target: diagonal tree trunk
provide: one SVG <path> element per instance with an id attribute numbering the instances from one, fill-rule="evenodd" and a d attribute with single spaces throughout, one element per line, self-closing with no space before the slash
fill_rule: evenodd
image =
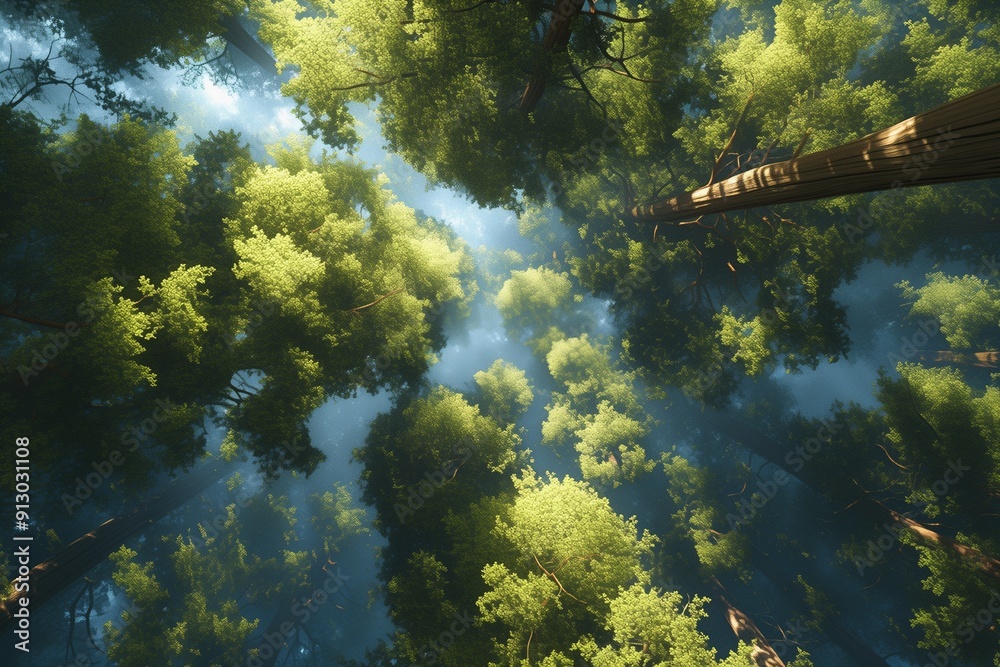
<path id="1" fill-rule="evenodd" d="M 92 531 L 74 541 L 57 554 L 33 567 L 30 574 L 30 608 L 32 612 L 101 562 L 133 535 L 141 531 L 213 484 L 225 475 L 226 467 L 215 464 L 190 473 L 170 484 L 167 488 L 128 513 L 108 520 Z M 12 613 L 25 593 L 16 591 L 5 600 L 0 601 L 0 629 L 6 627 L 13 619 Z"/>
<path id="2" fill-rule="evenodd" d="M 563 50 L 567 47 L 570 34 L 570 24 L 573 17 L 581 11 L 585 0 L 559 0 L 552 12 L 552 16 L 541 46 L 541 53 L 534 64 L 531 78 L 526 86 L 519 103 L 519 111 L 528 113 L 534 110 L 544 91 L 548 79 L 551 73 L 551 58 L 553 54 Z"/>
<path id="3" fill-rule="evenodd" d="M 878 654 L 865 642 L 836 618 L 826 616 L 821 623 L 822 630 L 853 660 L 851 664 L 861 667 L 890 667 L 886 660 Z M 790 602 L 803 614 L 811 614 L 813 610 L 810 604 L 793 584 L 787 574 L 777 567 L 767 555 L 754 548 L 751 559 L 753 564 L 764 576 L 785 593 Z"/>
<path id="4" fill-rule="evenodd" d="M 752 426 L 740 420 L 717 415 L 713 428 L 718 432 L 731 438 L 745 447 L 827 497 L 844 499 L 873 518 L 878 523 L 891 528 L 895 527 L 912 535 L 922 542 L 938 548 L 957 557 L 970 567 L 991 579 L 1000 581 L 1000 561 L 971 547 L 967 546 L 893 510 L 878 501 L 862 489 L 850 479 L 834 471 L 815 464 L 802 467 L 798 471 L 786 461 L 789 449 Z"/>
<path id="5" fill-rule="evenodd" d="M 238 17 L 232 16 L 221 16 L 219 22 L 226 30 L 221 36 L 226 42 L 240 51 L 252 60 L 261 70 L 266 75 L 276 78 L 278 74 L 275 60 L 271 54 L 244 28 Z"/>
<path id="6" fill-rule="evenodd" d="M 713 597 L 723 608 L 728 623 L 738 639 L 754 645 L 754 650 L 751 656 L 756 667 L 785 667 L 785 664 L 750 617 L 732 604 L 728 598 L 728 593 L 721 583 L 717 578 L 713 578 L 710 583 L 714 589 Z"/>
<path id="7" fill-rule="evenodd" d="M 1000 368 L 1000 351 L 965 352 L 921 350 L 916 353 L 915 359 L 925 363 L 946 364 L 985 368 Z"/>
<path id="8" fill-rule="evenodd" d="M 908 119 L 888 128 L 838 147 L 782 162 L 760 167 L 658 203 L 633 208 L 632 214 L 641 221 L 667 222 L 714 213 L 867 192 L 952 182 L 1000 177 L 1000 83 L 965 96 Z"/>

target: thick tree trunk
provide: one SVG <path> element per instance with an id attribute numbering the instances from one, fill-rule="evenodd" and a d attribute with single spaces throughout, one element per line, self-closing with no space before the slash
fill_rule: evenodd
<path id="1" fill-rule="evenodd" d="M 924 363 L 946 364 L 984 368 L 1000 368 L 1000 351 L 964 352 L 922 350 L 916 353 L 915 359 Z"/>
<path id="2" fill-rule="evenodd" d="M 238 17 L 230 16 L 221 16 L 220 23 L 226 30 L 221 36 L 230 44 L 248 57 L 267 75 L 273 77 L 278 77 L 276 63 L 272 55 L 257 42 L 255 38 L 246 31 Z"/>
<path id="3" fill-rule="evenodd" d="M 224 476 L 227 468 L 216 464 L 191 473 L 171 483 L 168 487 L 128 513 L 107 521 L 92 531 L 74 541 L 53 557 L 33 567 L 30 574 L 30 610 L 34 612 L 44 603 L 57 594 L 106 558 L 132 536 L 144 529 L 206 489 Z M 0 604 L 0 630 L 13 620 L 12 613 L 23 594 L 16 591 Z"/>
<path id="4" fill-rule="evenodd" d="M 969 547 L 893 510 L 874 499 L 851 480 L 826 467 L 813 463 L 807 463 L 798 470 L 786 460 L 792 451 L 750 425 L 739 420 L 719 415 L 713 423 L 714 429 L 740 443 L 746 448 L 781 468 L 813 489 L 827 496 L 847 501 L 870 516 L 879 524 L 891 528 L 895 526 L 913 535 L 926 544 L 935 546 L 959 558 L 969 566 L 992 579 L 1000 580 L 1000 561 L 973 548 Z"/>
<path id="5" fill-rule="evenodd" d="M 303 611 L 313 605 L 312 595 L 321 589 L 327 592 L 326 581 L 330 576 L 326 569 L 334 565 L 328 556 L 318 558 L 311 563 L 310 570 L 303 583 L 290 592 L 282 605 L 272 617 L 259 640 L 258 648 L 262 648 L 268 642 L 275 650 L 269 652 L 264 650 L 258 658 L 257 667 L 276 667 L 281 656 L 285 656 L 281 663 L 287 662 L 288 654 L 285 650 L 293 651 L 297 643 L 301 643 L 303 639 L 299 635 L 305 628 L 308 617 L 303 615 Z M 282 644 L 275 648 L 268 638 L 282 637 Z M 327 603 L 334 604 L 328 596 Z M 332 591 L 327 594 L 332 597 Z"/>
<path id="6" fill-rule="evenodd" d="M 548 79 L 551 73 L 551 55 L 567 47 L 570 34 L 570 24 L 573 17 L 581 11 L 585 0 L 559 0 L 552 12 L 552 16 L 541 46 L 541 53 L 534 64 L 531 78 L 526 86 L 519 103 L 519 111 L 528 113 L 534 110 L 544 91 Z"/>
<path id="7" fill-rule="evenodd" d="M 886 129 L 840 146 L 787 161 L 759 167 L 733 177 L 651 205 L 634 207 L 632 214 L 642 221 L 665 222 L 714 213 L 867 192 L 952 182 L 1000 177 L 1000 84 L 996 84 L 913 117 Z"/>
<path id="8" fill-rule="evenodd" d="M 714 589 L 713 599 L 723 607 L 726 618 L 737 639 L 755 646 L 752 656 L 754 663 L 757 667 L 786 667 L 784 663 L 751 618 L 732 604 L 728 598 L 728 593 L 718 579 L 712 578 L 711 583 Z"/>
<path id="9" fill-rule="evenodd" d="M 43 327 L 63 330 L 90 326 L 89 323 L 52 321 L 21 314 L 11 311 L 0 309 L 0 316 L 17 320 Z"/>
<path id="10" fill-rule="evenodd" d="M 821 623 L 822 630 L 852 659 L 851 664 L 860 667 L 890 667 L 884 658 L 876 653 L 870 646 L 836 618 L 825 616 Z M 811 614 L 813 610 L 801 591 L 792 582 L 787 575 L 778 568 L 767 555 L 755 549 L 751 558 L 753 565 L 776 586 L 783 591 L 793 606 L 805 615 Z"/>

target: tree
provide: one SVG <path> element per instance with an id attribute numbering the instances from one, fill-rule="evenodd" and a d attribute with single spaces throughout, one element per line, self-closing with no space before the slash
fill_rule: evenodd
<path id="1" fill-rule="evenodd" d="M 521 656 L 542 658 L 556 652 L 564 652 L 599 619 L 608 614 L 610 601 L 620 587 L 649 583 L 643 561 L 650 553 L 655 539 L 647 533 L 638 534 L 634 520 L 627 521 L 612 512 L 608 503 L 585 484 L 568 478 L 543 481 L 530 471 L 516 480 L 517 495 L 509 515 L 497 522 L 495 532 L 512 545 L 515 556 L 513 562 L 498 562 L 485 566 L 481 574 L 488 590 L 476 601 L 485 622 L 499 624 L 496 641 L 501 659 L 496 664 L 520 665 Z"/>
<path id="2" fill-rule="evenodd" d="M 523 371 L 515 366 L 498 359 L 485 371 L 477 372 L 473 378 L 482 397 L 479 407 L 483 414 L 491 417 L 499 424 L 513 424 L 530 406 L 534 399 L 532 385 Z"/>
<path id="3" fill-rule="evenodd" d="M 316 2 L 258 0 L 251 15 L 261 21 L 261 38 L 271 45 L 281 68 L 296 67 L 296 76 L 282 89 L 295 99 L 311 130 L 332 146 L 352 146 L 358 139 L 346 104 L 378 100 L 378 114 L 391 148 L 436 182 L 463 189 L 482 205 L 516 206 L 519 192 L 536 199 L 544 196 L 546 183 L 587 158 L 579 155 L 592 138 L 605 134 L 605 141 L 621 141 L 608 123 L 628 124 L 636 141 L 625 149 L 644 154 L 671 141 L 669 128 L 677 121 L 691 74 L 684 62 L 689 43 L 704 36 L 716 3 L 704 0 L 677 7 L 667 3 L 616 3 L 614 12 L 578 13 L 570 36 L 561 28 L 582 2 L 560 2 L 554 11 L 546 11 L 540 3 L 460 2 L 383 3 L 377 6 L 351 0 L 333 6 Z M 531 71 L 540 51 L 565 40 L 566 50 L 541 57 L 538 75 L 547 81 L 545 101 L 527 115 L 517 108 L 525 89 L 525 71 Z"/>
<path id="4" fill-rule="evenodd" d="M 642 369 L 649 384 L 680 386 L 687 394 L 716 406 L 723 405 L 745 375 L 765 374 L 780 364 L 793 372 L 824 360 L 835 361 L 851 350 L 843 309 L 834 297 L 835 286 L 851 280 L 861 262 L 876 258 L 902 262 L 932 240 L 936 256 L 961 257 L 963 240 L 948 235 L 989 232 L 996 194 L 989 183 L 906 189 L 866 196 L 854 195 L 766 210 L 683 218 L 683 224 L 640 225 L 626 210 L 660 201 L 664 190 L 686 191 L 708 182 L 714 185 L 771 160 L 795 158 L 804 150 L 823 151 L 870 133 L 927 107 L 920 99 L 908 96 L 907 68 L 889 70 L 888 54 L 896 47 L 911 57 L 903 41 L 918 28 L 904 25 L 897 10 L 881 3 L 809 2 L 794 0 L 727 16 L 733 37 L 707 44 L 696 52 L 706 74 L 675 134 L 679 144 L 653 160 L 637 153 L 627 162 L 611 150 L 597 153 L 582 172 L 575 172 L 563 181 L 559 199 L 566 222 L 579 231 L 583 243 L 568 261 L 582 286 L 613 301 L 615 311 L 627 325 L 623 343 L 627 361 Z M 901 179 L 925 172 L 926 160 L 912 163 Z M 988 53 L 989 32 L 968 49 Z M 943 228 L 933 221 L 953 218 L 959 223 Z M 922 64 L 933 50 L 911 54 Z"/>
<path id="5" fill-rule="evenodd" d="M 677 665 L 734 667 L 754 664 L 751 659 L 751 647 L 741 642 L 738 649 L 722 660 L 716 660 L 716 649 L 708 647 L 708 638 L 697 629 L 697 622 L 708 615 L 704 608 L 708 598 L 696 597 L 682 604 L 681 594 L 673 591 L 644 590 L 641 585 L 634 585 L 621 591 L 611 603 L 606 627 L 614 633 L 614 645 L 600 648 L 593 639 L 584 640 L 578 648 L 593 667 L 628 667 L 634 665 L 648 665 L 658 667 Z"/>
<path id="6" fill-rule="evenodd" d="M 518 448 L 521 442 L 511 423 L 498 423 L 493 417 L 485 415 L 462 395 L 443 387 L 435 387 L 424 396 L 412 395 L 402 397 L 390 412 L 377 417 L 372 424 L 365 447 L 355 450 L 355 457 L 366 466 L 361 476 L 364 501 L 376 509 L 375 526 L 394 542 L 394 550 L 407 554 L 413 552 L 410 546 L 429 547 L 434 531 L 446 514 L 468 505 L 483 494 L 492 495 L 509 485 L 505 480 L 521 457 Z"/>
<path id="7" fill-rule="evenodd" d="M 548 415 L 542 426 L 542 444 L 560 447 L 572 443 L 578 453 L 583 479 L 612 484 L 615 488 L 623 481 L 634 481 L 656 464 L 647 460 L 642 441 L 649 433 L 652 420 L 643 410 L 634 385 L 634 374 L 618 369 L 610 357 L 610 348 L 605 345 L 594 345 L 585 333 L 581 337 L 563 339 L 554 343 L 547 356 L 547 361 L 552 378 L 565 387 L 564 393 L 554 393 L 552 402 L 546 408 Z"/>
<path id="8" fill-rule="evenodd" d="M 246 654 L 261 660 L 282 649 L 263 650 L 263 633 L 258 634 L 261 617 L 277 604 L 279 617 L 284 605 L 299 612 L 290 624 L 296 633 L 281 631 L 291 648 L 302 639 L 306 621 L 317 614 L 329 621 L 329 605 L 320 605 L 316 591 L 323 590 L 325 573 L 333 556 L 346 541 L 361 531 L 356 510 L 349 507 L 349 494 L 340 486 L 329 492 L 309 497 L 309 506 L 317 511 L 311 523 L 320 538 L 320 549 L 309 551 L 296 528 L 295 508 L 287 505 L 287 498 L 270 495 L 253 499 L 240 510 L 234 503 L 226 508 L 226 520 L 215 536 L 207 534 L 203 527 L 198 546 L 193 539 L 177 536 L 169 567 L 134 562 L 138 553 L 124 546 L 111 557 L 116 565 L 114 580 L 138 610 L 126 613 L 122 627 L 107 624 L 108 657 L 120 665 L 191 664 L 222 665 L 240 661 Z M 245 525 L 271 525 L 267 538 L 248 540 Z M 326 601 L 336 590 L 322 594 Z M 312 641 L 302 644 L 311 650 Z"/>
<path id="9" fill-rule="evenodd" d="M 308 159 L 309 144 L 274 149 L 274 165 L 255 165 L 235 135 L 214 135 L 197 142 L 192 154 L 181 148 L 172 132 L 128 119 L 106 129 L 82 117 L 76 130 L 50 143 L 22 116 L 9 114 L 4 141 L 13 146 L 22 140 L 28 174 L 37 176 L 36 185 L 5 200 L 4 287 L 0 295 L 0 325 L 5 346 L 4 433 L 31 431 L 44 447 L 33 463 L 59 478 L 58 488 L 74 489 L 76 477 L 96 462 L 124 459 L 114 470 L 137 492 L 158 469 L 191 466 L 205 450 L 205 420 L 214 413 L 229 425 L 234 444 L 249 450 L 272 476 L 287 467 L 311 472 L 323 457 L 309 442 L 304 421 L 325 398 L 415 383 L 443 344 L 445 323 L 460 315 L 473 294 L 471 257 L 451 231 L 395 202 L 382 179 L 356 163 Z M 69 455 L 60 448 L 66 441 L 75 443 Z"/>
<path id="10" fill-rule="evenodd" d="M 992 157 L 1000 143 L 1000 120 L 990 115 L 1000 104 L 1000 88 L 998 84 L 967 95 L 856 141 L 779 163 L 758 167 L 672 199 L 634 208 L 632 214 L 642 222 L 678 221 L 688 217 L 873 191 L 1000 177 L 1000 164 Z"/>
<path id="11" fill-rule="evenodd" d="M 969 275 L 961 277 L 945 275 L 942 271 L 926 275 L 927 284 L 917 289 L 905 280 L 897 285 L 904 299 L 910 305 L 909 318 L 932 318 L 940 323 L 940 328 L 952 350 L 965 352 L 977 349 L 994 350 L 1000 345 L 1000 336 L 996 334 L 1000 319 L 1000 290 L 988 280 Z"/>
<path id="12" fill-rule="evenodd" d="M 585 315 L 579 311 L 577 304 L 582 301 L 582 297 L 573 294 L 573 286 L 569 275 L 564 272 L 560 273 L 545 267 L 512 271 L 509 279 L 504 282 L 495 299 L 495 303 L 504 319 L 505 326 L 512 335 L 525 342 L 537 354 L 546 355 L 555 341 L 565 337 L 576 329 L 582 329 L 588 325 Z"/>

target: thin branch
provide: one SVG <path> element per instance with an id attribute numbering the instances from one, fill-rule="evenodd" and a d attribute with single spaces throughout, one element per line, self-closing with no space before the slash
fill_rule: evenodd
<path id="1" fill-rule="evenodd" d="M 711 173 L 710 178 L 706 186 L 710 185 L 714 182 L 721 164 L 722 159 L 727 155 L 736 137 L 739 127 L 746 115 L 754 95 L 755 94 L 751 93 L 744 107 L 734 125 L 733 131 L 726 145 L 721 152 L 716 160 Z"/>
<path id="2" fill-rule="evenodd" d="M 404 286 L 393 290 L 371 302 L 351 309 L 350 312 L 356 314 L 363 310 L 367 309 L 376 305 L 382 301 L 405 290 Z"/>

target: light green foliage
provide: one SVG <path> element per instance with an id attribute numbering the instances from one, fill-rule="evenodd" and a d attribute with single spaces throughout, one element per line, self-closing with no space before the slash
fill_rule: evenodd
<path id="1" fill-rule="evenodd" d="M 613 480 L 616 486 L 619 479 L 634 480 L 644 473 L 652 470 L 655 465 L 654 461 L 646 459 L 645 449 L 638 443 L 650 432 L 646 422 L 634 419 L 616 410 L 610 402 L 600 402 L 596 415 L 584 419 L 585 425 L 575 433 L 577 440 L 575 447 L 579 455 L 582 476 L 586 480 Z"/>
<path id="2" fill-rule="evenodd" d="M 749 320 L 744 316 L 735 317 L 727 306 L 723 306 L 722 310 L 715 318 L 720 324 L 718 335 L 722 345 L 735 351 L 730 360 L 744 366 L 748 376 L 757 376 L 772 369 L 774 365 L 773 353 L 768 344 L 765 326 L 758 315 Z"/>
<path id="3" fill-rule="evenodd" d="M 654 462 L 646 460 L 641 441 L 648 435 L 651 421 L 639 402 L 634 384 L 634 374 L 620 370 L 611 358 L 609 346 L 594 345 L 586 335 L 557 341 L 546 356 L 552 378 L 565 387 L 563 392 L 553 394 L 552 402 L 547 406 L 548 416 L 542 427 L 542 444 L 559 447 L 572 443 L 578 453 L 583 478 L 618 485 L 623 481 L 633 481 L 654 467 Z"/>
<path id="4" fill-rule="evenodd" d="M 358 136 L 347 103 L 378 101 L 378 115 L 391 148 L 433 181 L 464 189 L 482 204 L 521 207 L 520 194 L 530 199 L 543 199 L 546 178 L 557 178 L 567 169 L 578 171 L 587 161 L 578 155 L 606 128 L 606 117 L 623 120 L 628 136 L 603 141 L 633 154 L 652 155 L 669 137 L 669 129 L 679 115 L 679 104 L 662 103 L 679 98 L 687 77 L 685 62 L 690 35 L 704 36 L 716 3 L 712 0 L 687 1 L 682 7 L 660 4 L 617 3 L 615 12 L 630 19 L 654 17 L 649 21 L 615 22 L 585 12 L 575 20 L 568 54 L 551 58 L 554 76 L 571 76 L 570 61 L 600 107 L 590 103 L 585 93 L 549 84 L 542 101 L 529 116 L 510 103 L 521 94 L 540 50 L 537 26 L 548 11 L 530 3 L 489 2 L 471 6 L 453 2 L 372 3 L 361 0 L 320 1 L 254 0 L 251 14 L 262 22 L 261 38 L 272 46 L 281 67 L 294 67 L 295 75 L 283 90 L 294 99 L 310 130 L 336 147 L 356 145 Z M 627 73 L 616 59 L 624 50 Z"/>
<path id="5" fill-rule="evenodd" d="M 675 525 L 692 540 L 699 562 L 706 572 L 713 576 L 728 572 L 736 572 L 744 577 L 748 576 L 747 564 L 750 546 L 747 534 L 736 529 L 744 523 L 742 516 L 731 513 L 724 515 L 723 510 L 714 499 L 718 495 L 717 482 L 714 474 L 706 468 L 696 466 L 680 455 L 664 453 L 662 457 L 663 470 L 669 481 L 667 490 L 677 509 L 673 516 Z"/>
<path id="6" fill-rule="evenodd" d="M 767 146 L 773 139 L 780 145 L 796 145 L 806 128 L 817 127 L 825 133 L 829 130 L 822 121 L 834 117 L 846 124 L 850 134 L 821 142 L 838 144 L 853 138 L 856 126 L 835 111 L 853 111 L 854 118 L 869 126 L 883 121 L 892 107 L 892 99 L 879 83 L 866 87 L 842 80 L 857 61 L 861 51 L 874 45 L 880 33 L 874 17 L 861 15 L 847 0 L 784 0 L 774 7 L 773 40 L 767 42 L 764 26 L 750 29 L 721 43 L 713 55 L 724 76 L 714 85 L 720 102 L 718 111 L 700 119 L 689 118 L 677 133 L 688 153 L 707 164 L 725 143 L 740 112 L 753 95 L 740 134 L 755 136 L 760 146 Z M 815 149 L 830 147 L 822 144 Z"/>
<path id="7" fill-rule="evenodd" d="M 139 310 L 131 299 L 121 296 L 125 287 L 115 284 L 112 278 L 103 278 L 95 283 L 87 292 L 85 309 L 86 317 L 96 316 L 79 348 L 75 350 L 96 381 L 95 394 L 105 400 L 115 400 L 130 393 L 134 387 L 145 385 L 156 386 L 156 376 L 153 370 L 136 359 L 146 350 L 143 341 L 154 337 L 155 331 L 150 317 Z"/>
<path id="8" fill-rule="evenodd" d="M 921 581 L 922 588 L 933 596 L 914 608 L 910 623 L 922 636 L 917 645 L 922 649 L 934 651 L 945 650 L 957 644 L 962 647 L 962 656 L 978 664 L 985 664 L 997 654 L 995 641 L 991 641 L 990 632 L 976 617 L 981 611 L 996 607 L 998 600 L 995 586 L 971 573 L 966 565 L 940 550 L 907 537 L 906 542 L 919 553 L 918 564 L 927 570 L 927 577 Z M 991 545 L 981 543 L 971 536 L 960 533 L 955 538 L 962 543 L 983 550 Z"/>
<path id="9" fill-rule="evenodd" d="M 534 398 L 531 384 L 523 371 L 515 366 L 498 359 L 485 371 L 479 371 L 473 376 L 482 398 L 480 405 L 481 413 L 493 417 L 500 425 L 513 424 L 530 406 Z"/>
<path id="10" fill-rule="evenodd" d="M 686 601 L 675 591 L 648 590 L 639 583 L 622 590 L 611 601 L 605 626 L 614 633 L 614 645 L 601 647 L 591 638 L 583 639 L 576 647 L 592 667 L 707 667 L 721 665 L 728 667 L 747 666 L 755 664 L 750 655 L 754 648 L 743 643 L 726 658 L 720 661 L 716 657 L 716 650 L 708 646 L 709 638 L 698 630 L 697 623 L 708 615 L 704 608 L 709 599 L 697 596 Z"/>
<path id="11" fill-rule="evenodd" d="M 252 229 L 252 237 L 246 240 L 234 239 L 234 247 L 240 259 L 233 269 L 235 277 L 246 281 L 252 292 L 267 302 L 275 302 L 286 313 L 299 316 L 316 313 L 319 309 L 319 301 L 316 289 L 324 273 L 323 261 L 304 250 L 298 250 L 288 236 L 278 235 L 268 239 L 259 228 Z"/>
<path id="12" fill-rule="evenodd" d="M 995 350 L 1000 343 L 1000 289 L 989 281 L 970 275 L 960 277 L 946 275 L 940 271 L 926 275 L 927 284 L 917 289 L 905 280 L 896 286 L 902 291 L 903 300 L 911 304 L 909 315 L 913 319 L 930 318 L 939 322 L 941 331 L 952 348 L 956 350 Z"/>
<path id="13" fill-rule="evenodd" d="M 612 511 L 608 502 L 587 485 L 569 478 L 541 480 L 531 470 L 515 480 L 517 495 L 508 513 L 497 519 L 494 532 L 511 546 L 512 560 L 487 564 L 482 571 L 487 590 L 476 602 L 485 621 L 498 624 L 504 629 L 495 635 L 502 658 L 496 665 L 520 665 L 529 636 L 536 637 L 529 650 L 534 655 L 544 656 L 554 651 L 565 651 L 580 638 L 577 624 L 603 618 L 609 611 L 609 601 L 619 589 L 636 583 L 648 584 L 649 576 L 645 565 L 656 539 L 647 532 L 638 533 L 635 519 L 626 520 Z"/>
<path id="14" fill-rule="evenodd" d="M 572 299 L 572 284 L 568 275 L 543 267 L 511 272 L 511 276 L 503 285 L 495 299 L 495 303 L 504 319 L 505 325 L 512 334 L 523 340 L 539 355 L 547 354 L 553 343 L 565 335 L 558 326 L 567 321 L 574 314 L 576 302 Z"/>
<path id="15" fill-rule="evenodd" d="M 800 648 L 798 648 L 795 659 L 787 663 L 787 667 L 815 667 L 815 666 L 808 652 Z"/>
<path id="16" fill-rule="evenodd" d="M 945 102 L 971 93 L 996 83 L 1000 77 L 1000 50 L 991 46 L 974 47 L 971 39 L 965 37 L 957 44 L 944 45 L 937 48 L 929 58 L 917 65 L 917 74 L 913 83 L 917 88 L 930 94 L 928 102 Z"/>
<path id="17" fill-rule="evenodd" d="M 167 627 L 159 615 L 142 612 L 163 604 L 168 595 L 153 572 L 153 563 L 141 565 L 133 562 L 138 553 L 123 546 L 110 556 L 116 567 L 113 577 L 115 584 L 122 588 L 135 610 L 125 611 L 122 616 L 122 627 L 118 628 L 110 622 L 105 626 L 109 658 L 117 661 L 124 667 L 137 667 L 162 661 L 164 655 L 175 654 L 181 648 L 166 636 Z M 118 647 L 129 647 L 125 651 Z"/>
<path id="18" fill-rule="evenodd" d="M 1000 54 L 1000 28 L 996 25 L 995 8 L 977 0 L 961 0 L 954 2 L 943 2 L 939 0 L 925 0 L 930 16 L 907 22 L 908 32 L 902 43 L 915 64 L 915 73 L 909 83 L 912 88 L 911 94 L 924 105 L 933 106 L 959 97 L 996 83 L 1000 77 L 998 58 Z"/>
<path id="19" fill-rule="evenodd" d="M 211 267 L 194 266 L 189 268 L 182 264 L 166 278 L 157 288 L 142 275 L 139 279 L 143 298 L 157 296 L 157 310 L 149 315 L 154 335 L 162 329 L 174 342 L 185 351 L 187 360 L 193 363 L 198 362 L 203 349 L 203 340 L 208 329 L 208 322 L 204 314 L 207 291 L 201 288 L 208 277 L 214 273 L 215 269 Z"/>

